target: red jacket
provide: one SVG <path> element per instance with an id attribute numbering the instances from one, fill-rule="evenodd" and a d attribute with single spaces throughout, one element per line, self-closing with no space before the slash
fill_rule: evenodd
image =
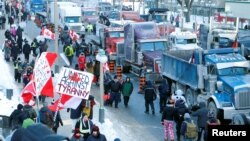
<path id="1" fill-rule="evenodd" d="M 84 70 L 85 68 L 86 61 L 86 57 L 82 55 L 81 54 L 78 58 L 78 65 L 80 70 Z"/>

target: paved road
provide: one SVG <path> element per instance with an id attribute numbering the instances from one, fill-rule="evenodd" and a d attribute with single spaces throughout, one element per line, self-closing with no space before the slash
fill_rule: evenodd
<path id="1" fill-rule="evenodd" d="M 94 111 L 94 117 L 93 121 L 97 124 L 101 126 L 102 131 L 107 135 L 108 141 L 112 141 L 115 137 L 119 137 L 123 140 L 146 141 L 144 140 L 156 141 L 163 140 L 163 129 L 160 123 L 160 117 L 158 103 L 158 98 L 155 102 L 156 111 L 156 115 L 149 114 L 149 116 L 143 112 L 145 111 L 144 104 L 144 99 L 143 95 L 136 93 L 138 92 L 139 82 L 138 78 L 137 78 L 131 74 L 125 74 L 131 77 L 135 88 L 131 97 L 130 103 L 128 108 L 125 108 L 121 101 L 118 109 L 110 107 L 105 107 L 105 123 L 101 125 L 98 122 L 98 111 L 99 105 L 96 105 Z M 64 126 L 59 128 L 58 134 L 70 136 L 71 132 L 71 122 L 69 117 L 69 113 L 65 112 L 67 111 L 62 109 L 61 114 L 64 122 Z M 37 36 L 40 32 L 40 29 L 36 27 L 34 23 L 28 21 L 24 32 L 24 36 L 30 40 Z M 91 89 L 91 94 L 94 95 L 98 103 L 100 100 L 100 94 L 99 87 L 93 85 Z M 54 51 L 54 41 L 49 41 L 49 47 L 48 51 Z M 62 59 L 60 57 L 58 62 L 59 66 L 65 65 Z M 2 44 L 5 39 L 1 36 L 0 41 Z M 59 47 L 59 52 L 62 52 L 62 44 Z M 4 34 L 4 31 L 0 31 L 0 32 L 2 36 Z M 52 100 L 48 97 L 47 101 L 49 102 Z M 19 89 L 23 86 L 19 84 Z M 11 63 L 8 64 L 12 67 Z M 76 63 L 76 57 L 74 61 Z"/>

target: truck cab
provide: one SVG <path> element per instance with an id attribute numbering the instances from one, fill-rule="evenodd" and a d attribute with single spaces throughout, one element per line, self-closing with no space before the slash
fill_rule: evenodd
<path id="1" fill-rule="evenodd" d="M 169 49 L 172 50 L 187 50 L 198 49 L 202 49 L 198 46 L 197 42 L 197 38 L 196 34 L 193 33 L 189 31 L 186 31 L 180 32 L 177 31 L 175 32 L 170 33 L 169 38 L 168 36 L 169 40 Z"/>
<path id="2" fill-rule="evenodd" d="M 45 10 L 45 4 L 44 0 L 31 0 L 30 4 L 30 8 L 31 12 L 35 12 L 33 13 L 40 12 L 44 12 Z"/>
<path id="3" fill-rule="evenodd" d="M 98 14 L 96 10 L 97 9 L 91 8 L 87 8 L 83 7 L 81 8 L 82 12 L 82 19 L 83 23 L 87 24 L 88 23 L 95 24 L 97 22 L 98 18 Z"/>

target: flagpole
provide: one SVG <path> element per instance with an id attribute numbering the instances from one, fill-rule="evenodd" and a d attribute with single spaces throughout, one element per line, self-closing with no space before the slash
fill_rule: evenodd
<path id="1" fill-rule="evenodd" d="M 40 103 L 39 102 L 39 95 L 41 95 L 37 93 L 36 95 L 36 99 L 37 113 L 37 118 L 36 122 L 39 123 L 40 123 L 40 119 L 39 108 Z"/>
<path id="2" fill-rule="evenodd" d="M 54 116 L 55 117 L 53 118 L 55 123 L 56 119 L 59 109 L 59 105 L 61 104 L 62 94 L 60 94 L 60 95 L 56 109 Z"/>

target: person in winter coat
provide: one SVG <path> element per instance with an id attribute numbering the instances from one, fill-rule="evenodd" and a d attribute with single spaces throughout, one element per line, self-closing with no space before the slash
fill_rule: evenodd
<path id="1" fill-rule="evenodd" d="M 86 62 L 86 58 L 84 54 L 85 53 L 81 53 L 78 58 L 78 63 L 79 69 L 80 71 L 84 71 L 85 70 Z"/>
<path id="2" fill-rule="evenodd" d="M 122 88 L 122 92 L 124 100 L 124 103 L 125 107 L 128 107 L 128 104 L 131 93 L 132 95 L 133 89 L 133 84 L 130 80 L 130 77 L 127 77 L 125 82 L 123 84 Z"/>
<path id="3" fill-rule="evenodd" d="M 113 105 L 113 101 L 115 101 L 115 108 L 118 108 L 118 103 L 119 103 L 121 99 L 121 95 L 120 93 L 122 89 L 122 86 L 118 79 L 117 75 L 115 75 L 114 77 L 114 81 L 113 79 L 109 84 L 109 86 L 111 93 L 110 92 L 111 97 L 110 99 L 110 103 L 111 107 Z"/>
<path id="4" fill-rule="evenodd" d="M 22 121 L 23 121 L 29 118 L 29 119 L 33 119 L 31 120 L 35 121 L 37 117 L 37 113 L 36 112 L 33 108 L 33 107 L 27 104 L 25 106 L 24 104 L 22 116 Z"/>
<path id="5" fill-rule="evenodd" d="M 21 54 L 23 50 L 23 41 L 22 37 L 18 37 L 17 40 L 17 42 L 19 54 Z"/>
<path id="6" fill-rule="evenodd" d="M 78 121 L 77 122 L 75 126 L 75 131 L 74 129 L 75 133 L 74 134 L 75 138 L 80 138 L 81 136 L 84 140 L 85 141 L 89 136 L 92 132 L 93 126 L 94 124 L 93 123 L 88 117 L 86 113 L 82 113 L 82 116 L 80 120 Z"/>
<path id="7" fill-rule="evenodd" d="M 152 81 L 146 81 L 146 84 L 144 88 L 145 96 L 144 94 L 145 104 L 145 110 L 146 108 L 145 113 L 148 114 L 149 112 L 149 105 L 150 105 L 152 112 L 153 116 L 155 114 L 154 101 L 154 99 L 155 101 L 157 97 L 155 89 L 151 82 Z"/>
<path id="8" fill-rule="evenodd" d="M 106 136 L 100 133 L 99 127 L 98 126 L 94 126 L 92 130 L 91 134 L 86 141 L 107 141 Z"/>
<path id="9" fill-rule="evenodd" d="M 165 140 L 166 141 L 168 141 L 168 136 L 169 136 L 171 141 L 174 141 L 174 118 L 176 113 L 176 109 L 174 107 L 173 103 L 169 100 L 167 103 L 166 107 L 164 108 L 163 109 L 161 121 L 163 126 L 164 126 Z"/>
<path id="10" fill-rule="evenodd" d="M 18 104 L 17 107 L 18 108 L 14 110 L 11 114 L 9 120 L 9 126 L 13 129 L 17 126 L 22 126 L 22 122 L 21 118 L 23 107 L 23 105 L 22 104 Z"/>
<path id="11" fill-rule="evenodd" d="M 52 111 L 50 111 L 47 105 L 47 103 L 44 103 L 42 108 L 39 110 L 40 122 L 45 125 L 51 129 L 53 128 L 54 122 L 53 115 Z"/>
<path id="12" fill-rule="evenodd" d="M 96 78 L 96 85 L 99 85 L 98 81 L 99 83 L 100 71 L 100 62 L 96 60 L 94 64 L 93 70 L 94 72 L 94 74 Z"/>
<path id="13" fill-rule="evenodd" d="M 25 40 L 25 44 L 23 46 L 23 53 L 26 61 L 27 60 L 29 63 L 29 57 L 31 50 L 31 48 L 27 40 Z"/>
<path id="14" fill-rule="evenodd" d="M 22 63 L 20 58 L 18 58 L 14 63 L 14 77 L 15 81 L 18 81 L 16 82 L 21 83 L 21 78 L 23 70 L 22 67 Z"/>
<path id="15" fill-rule="evenodd" d="M 33 53 L 33 55 L 35 58 L 38 54 L 37 50 L 38 46 L 38 43 L 36 38 L 35 37 L 31 44 L 31 48 Z"/>
<path id="16" fill-rule="evenodd" d="M 166 105 L 166 102 L 170 94 L 168 93 L 170 92 L 168 83 L 167 82 L 165 79 L 163 79 L 159 87 L 158 88 L 160 99 L 160 104 L 159 102 L 160 109 L 160 113 L 162 113 L 163 109 Z"/>
<path id="17" fill-rule="evenodd" d="M 221 124 L 220 120 L 215 117 L 215 115 L 214 111 L 209 111 L 208 114 L 208 120 L 206 124 L 204 137 L 204 141 L 205 141 L 209 140 L 207 139 L 208 137 L 208 126 L 212 126 L 221 125 Z"/>
<path id="18" fill-rule="evenodd" d="M 177 140 L 180 141 L 181 137 L 181 127 L 183 120 L 184 122 L 184 117 L 185 113 L 190 113 L 190 112 L 186 106 L 185 101 L 182 99 L 180 99 L 175 102 L 176 114 L 175 119 L 174 117 L 176 124 L 176 130 Z"/>
<path id="19" fill-rule="evenodd" d="M 192 116 L 197 117 L 198 117 L 197 121 L 198 129 L 198 137 L 197 141 L 200 141 L 202 136 L 202 134 L 205 128 L 208 118 L 208 109 L 206 107 L 206 103 L 204 102 L 200 102 L 199 105 L 200 108 L 196 111 L 192 113 Z"/>
<path id="20" fill-rule="evenodd" d="M 184 141 L 194 141 L 195 138 L 188 138 L 186 135 L 187 132 L 191 132 L 186 130 L 188 130 L 187 125 L 189 123 L 193 123 L 193 121 L 192 121 L 189 113 L 185 113 L 184 116 L 184 121 L 181 126 L 181 134 L 183 137 Z M 196 131 L 195 131 L 196 133 L 198 132 Z"/>
<path id="21" fill-rule="evenodd" d="M 54 125 L 52 129 L 57 135 L 57 131 L 60 125 L 63 126 L 63 122 L 61 118 L 60 111 L 58 111 L 56 117 Z M 55 116 L 55 112 L 53 112 L 53 118 Z"/>
<path id="22" fill-rule="evenodd" d="M 7 29 L 5 32 L 5 34 L 4 34 L 6 39 L 11 40 L 11 35 L 10 30 Z"/>
<path id="23" fill-rule="evenodd" d="M 11 50 L 11 54 L 13 62 L 15 62 L 17 58 L 19 53 L 18 44 L 15 43 L 12 47 Z"/>

